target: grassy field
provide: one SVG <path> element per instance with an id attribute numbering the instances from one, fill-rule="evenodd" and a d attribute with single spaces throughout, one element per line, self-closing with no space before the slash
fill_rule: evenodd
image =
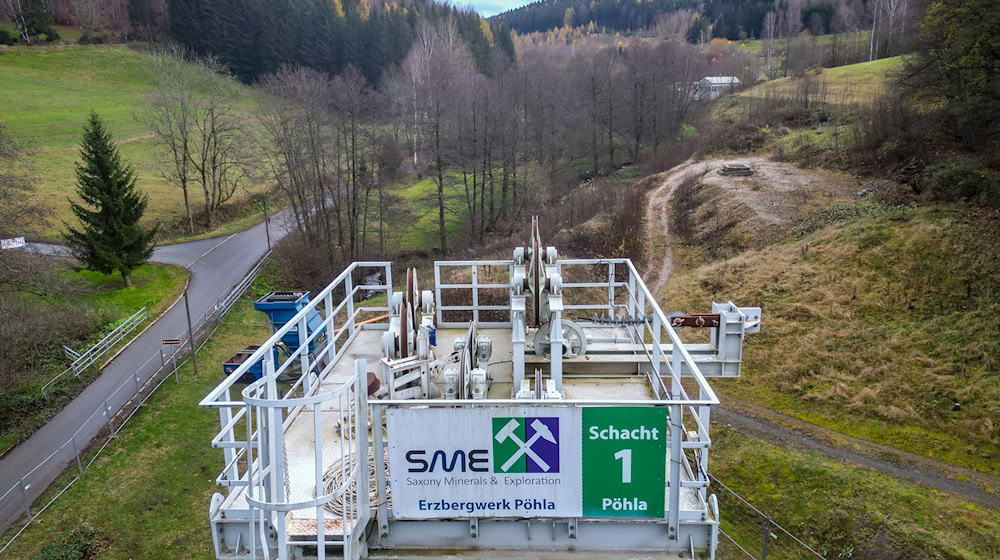
<path id="1" fill-rule="evenodd" d="M 1000 315 L 1000 248 L 996 245 L 997 217 L 960 209 L 932 207 L 891 207 L 862 202 L 833 207 L 797 224 L 786 241 L 673 275 L 663 294 L 670 294 L 673 308 L 702 309 L 712 301 L 730 300 L 763 307 L 765 319 L 763 332 L 748 339 L 742 378 L 718 382 L 721 391 L 845 433 L 1000 476 L 1000 386 L 996 382 L 1000 367 L 996 317 Z"/>
<path id="2" fill-rule="evenodd" d="M 792 97 L 808 79 L 816 82 L 821 90 L 825 89 L 826 102 L 838 104 L 861 103 L 868 102 L 884 89 L 889 75 L 902 66 L 902 57 L 893 57 L 873 61 L 811 71 L 802 77 L 792 77 L 782 78 L 763 83 L 738 93 L 737 97 L 753 97 L 760 98 L 769 96 Z"/>
<path id="3" fill-rule="evenodd" d="M 867 43 L 870 37 L 870 31 L 865 30 L 858 32 L 848 32 L 837 34 L 830 34 L 814 36 L 816 43 L 821 46 L 828 46 L 836 40 L 842 41 L 853 38 L 857 34 L 859 39 Z M 736 41 L 733 43 L 748 52 L 757 53 L 762 53 L 767 43 L 766 39 L 746 39 L 748 40 Z M 777 55 L 783 55 L 785 41 L 777 38 L 774 42 L 774 47 Z"/>
<path id="4" fill-rule="evenodd" d="M 1000 512 L 983 508 L 948 495 L 911 484 L 848 464 L 836 462 L 785 446 L 777 446 L 716 424 L 713 428 L 712 474 L 827 558 L 986 559 L 997 558 L 1000 553 Z M 722 529 L 759 557 L 762 543 L 761 518 L 717 486 L 715 491 L 720 500 Z M 768 558 L 813 558 L 784 535 L 774 530 L 778 537 L 769 541 Z M 720 552 L 719 559 L 744 557 L 735 550 L 731 556 Z"/>
<path id="5" fill-rule="evenodd" d="M 81 293 L 66 296 L 86 306 L 95 323 L 104 324 L 84 340 L 78 341 L 74 349 L 81 352 L 100 339 L 122 320 L 130 316 L 145 305 L 151 319 L 133 331 L 133 336 L 168 308 L 183 291 L 188 278 L 187 271 L 179 266 L 163 264 L 146 264 L 133 271 L 133 286 L 125 288 L 118 274 L 105 275 L 89 271 L 67 273 L 68 279 L 81 286 Z M 23 440 L 55 414 L 74 396 L 85 387 L 100 373 L 95 365 L 76 377 L 69 374 L 47 389 L 48 398 L 42 396 L 41 387 L 67 367 L 69 361 L 63 357 L 61 348 L 52 348 L 52 357 L 0 398 L 0 416 L 3 420 L 3 429 L 0 435 L 0 455 Z"/>
<path id="6" fill-rule="evenodd" d="M 122 157 L 136 168 L 139 187 L 150 196 L 146 221 L 175 222 L 184 216 L 184 205 L 180 190 L 165 181 L 154 141 L 150 133 L 136 118 L 152 88 L 149 56 L 121 45 L 106 46 L 7 47 L 0 52 L 0 119 L 15 138 L 28 142 L 36 151 L 29 159 L 37 179 L 37 197 L 55 216 L 45 235 L 55 238 L 64 221 L 72 218 L 66 198 L 74 195 L 74 162 L 78 160 L 83 127 L 91 109 L 97 111 L 118 142 Z M 249 108 L 254 93 L 250 88 L 239 86 L 244 95 L 238 101 Z"/>

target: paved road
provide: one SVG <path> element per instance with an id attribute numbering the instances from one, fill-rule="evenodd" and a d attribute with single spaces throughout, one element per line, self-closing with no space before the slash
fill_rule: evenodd
<path id="1" fill-rule="evenodd" d="M 44 426 L 0 460 L 0 496 L 26 476 L 28 498 L 33 501 L 75 460 L 72 446 L 66 447 L 38 470 L 29 472 L 61 445 L 68 441 L 94 411 L 103 406 L 107 396 L 138 368 L 139 381 L 147 380 L 160 365 L 158 353 L 161 339 L 181 337 L 187 333 L 185 310 L 182 300 L 165 313 L 109 364 L 93 382 Z M 246 231 L 228 236 L 181 243 L 159 247 L 154 251 L 153 261 L 185 266 L 190 272 L 189 294 L 192 322 L 196 320 L 222 296 L 228 293 L 267 250 L 267 239 L 264 224 L 260 223 Z M 25 512 L 21 492 L 16 489 L 0 503 L 0 534 Z M 75 440 L 80 450 L 85 449 L 104 424 L 104 416 L 98 415 L 81 429 Z M 270 229 L 272 242 L 283 236 L 286 230 L 280 215 L 271 218 Z M 128 399 L 130 392 L 122 391 L 108 402 L 110 409 L 116 412 Z M 62 247 L 32 243 L 29 250 L 58 255 Z M 155 355 L 156 359 L 147 363 L 148 358 Z"/>

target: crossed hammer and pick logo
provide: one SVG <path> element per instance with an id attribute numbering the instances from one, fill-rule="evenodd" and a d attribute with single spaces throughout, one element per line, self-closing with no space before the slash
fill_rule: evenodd
<path id="1" fill-rule="evenodd" d="M 517 418 L 511 418 L 495 435 L 495 440 L 501 444 L 508 440 L 514 442 L 518 448 L 500 467 L 501 472 L 506 472 L 523 456 L 527 456 L 544 472 L 549 472 L 551 465 L 532 448 L 540 439 L 554 444 L 558 443 L 557 438 L 546 424 L 539 418 L 533 419 L 528 425 L 535 433 L 523 441 L 516 432 L 522 426 Z"/>

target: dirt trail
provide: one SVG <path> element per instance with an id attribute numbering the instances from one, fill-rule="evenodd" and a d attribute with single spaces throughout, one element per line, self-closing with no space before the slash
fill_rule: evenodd
<path id="1" fill-rule="evenodd" d="M 694 162 L 689 160 L 662 174 L 665 178 L 662 184 L 649 194 L 646 213 L 647 240 L 660 240 L 654 244 L 662 254 L 653 256 L 650 264 L 647 268 L 650 273 L 655 275 L 655 279 L 649 287 L 651 293 L 655 296 L 666 284 L 669 279 L 673 263 L 672 252 L 668 242 L 670 215 L 670 201 L 676 188 L 688 178 L 694 175 L 702 173 L 709 168 L 712 162 Z"/>
<path id="2" fill-rule="evenodd" d="M 1000 509 L 1000 478 L 973 470 L 851 436 L 786 415 L 758 405 L 720 394 L 723 404 L 712 411 L 712 422 L 721 422 L 741 432 L 781 445 L 789 445 L 814 451 L 837 461 L 855 464 L 865 468 L 961 497 L 969 501 L 989 508 Z"/>
<path id="3" fill-rule="evenodd" d="M 713 421 L 724 423 L 741 432 L 776 443 L 811 450 L 838 461 L 852 463 L 862 467 L 958 496 L 985 507 L 1000 509 L 1000 478 L 931 458 L 854 437 L 795 418 L 758 405 L 719 394 L 724 404 L 713 411 Z M 730 183 L 724 187 L 764 220 L 771 221 L 788 217 L 783 196 L 798 188 L 826 190 L 829 197 L 841 193 L 850 185 L 824 183 L 828 178 L 819 173 L 797 169 L 792 166 L 757 157 L 738 160 L 751 164 L 769 187 L 756 193 L 739 188 L 736 180 L 721 178 L 715 174 L 706 175 L 706 181 Z M 649 287 L 654 296 L 666 285 L 674 268 L 669 236 L 671 198 L 676 188 L 689 177 L 717 168 L 729 160 L 718 159 L 695 162 L 690 160 L 662 174 L 664 182 L 649 195 L 646 216 L 647 232 L 652 250 L 647 273 L 656 278 Z"/>

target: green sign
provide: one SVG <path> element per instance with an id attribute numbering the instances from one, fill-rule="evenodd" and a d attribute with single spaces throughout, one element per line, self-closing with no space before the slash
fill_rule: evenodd
<path id="1" fill-rule="evenodd" d="M 588 517 L 644 517 L 663 518 L 665 513 L 665 487 L 666 451 L 669 434 L 666 409 L 650 407 L 589 407 L 582 410 L 582 514 Z"/>

